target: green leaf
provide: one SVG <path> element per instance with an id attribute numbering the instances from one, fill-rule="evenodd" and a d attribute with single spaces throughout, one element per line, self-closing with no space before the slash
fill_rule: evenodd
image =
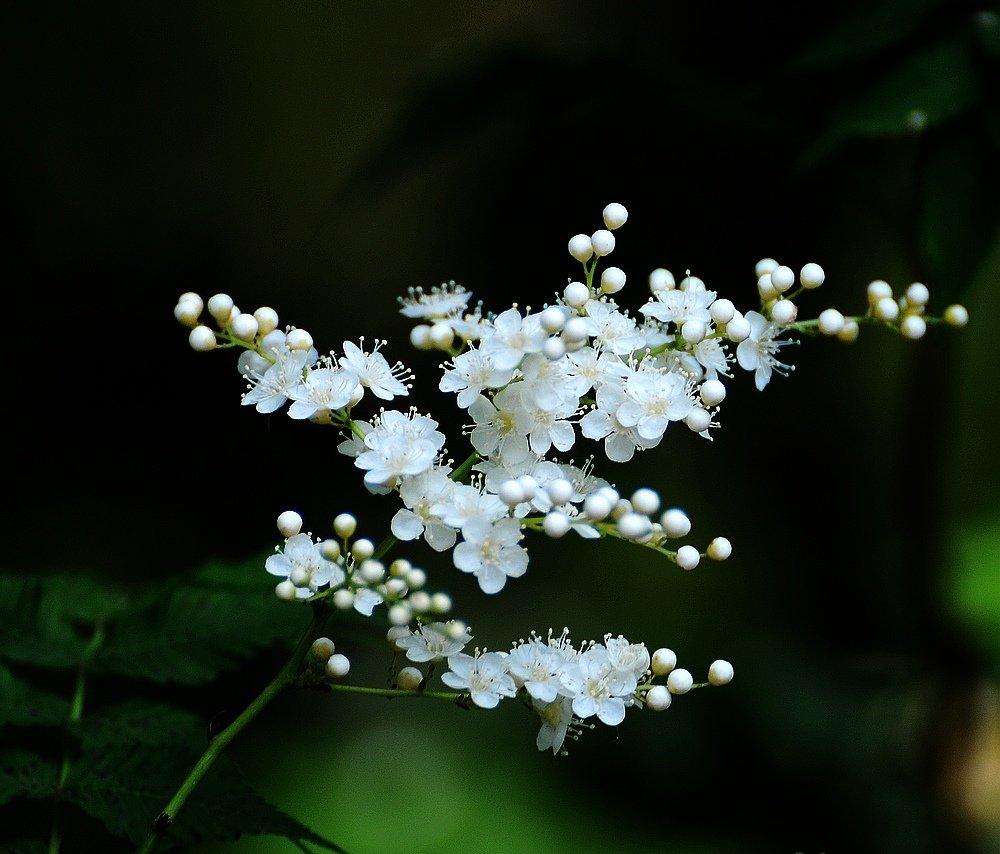
<path id="1" fill-rule="evenodd" d="M 951 582 L 946 589 L 951 608 L 980 646 L 990 657 L 994 668 L 1000 673 L 1000 522 L 979 521 L 957 532 L 956 543 L 958 558 L 951 576 Z"/>
<path id="2" fill-rule="evenodd" d="M 981 92 L 968 49 L 961 42 L 955 41 L 937 45 L 909 56 L 893 70 L 855 97 L 841 104 L 831 115 L 828 131 L 807 157 L 810 162 L 829 155 L 845 141 L 855 138 L 891 137 L 922 132 L 956 118 L 976 103 Z"/>
<path id="3" fill-rule="evenodd" d="M 112 834 L 128 837 L 136 845 L 146 837 L 153 822 L 198 758 L 205 745 L 205 729 L 194 716 L 173 707 L 141 701 L 131 701 L 84 719 L 80 726 L 81 754 L 68 779 L 64 797 L 103 822 Z M 167 834 L 164 842 L 184 847 L 198 842 L 232 840 L 244 834 L 257 835 L 271 834 L 314 843 L 338 851 L 337 846 L 314 833 L 261 798 L 244 781 L 235 764 L 222 755 L 191 796 Z"/>
<path id="4" fill-rule="evenodd" d="M 146 610 L 129 616 L 110 629 L 107 640 L 94 660 L 94 670 L 164 683 L 197 684 L 207 682 L 274 644 L 290 645 L 301 632 L 308 617 L 306 608 L 279 602 L 262 567 L 262 560 L 250 564 L 213 564 L 176 586 Z"/>
<path id="5" fill-rule="evenodd" d="M 0 665 L 0 725 L 9 724 L 21 726 L 61 726 L 66 722 L 69 714 L 69 702 L 64 698 L 36 688 L 17 678 L 6 668 Z"/>
<path id="6" fill-rule="evenodd" d="M 57 782 L 57 771 L 55 762 L 19 748 L 0 749 L 0 806 L 18 796 L 34 799 L 45 799 L 53 796 Z"/>

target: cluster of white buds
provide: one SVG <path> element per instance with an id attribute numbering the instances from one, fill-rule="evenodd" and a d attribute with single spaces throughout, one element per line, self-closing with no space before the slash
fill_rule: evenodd
<path id="1" fill-rule="evenodd" d="M 275 592 L 287 601 L 329 599 L 335 607 L 368 614 L 385 602 L 390 622 L 402 632 L 449 612 L 448 595 L 423 591 L 426 575 L 405 561 L 382 562 L 396 542 L 423 539 L 437 552 L 450 551 L 455 568 L 475 577 L 484 593 L 495 594 L 528 569 L 525 531 L 561 537 L 572 531 L 586 539 L 616 538 L 663 554 L 683 569 L 693 570 L 704 557 L 721 562 L 733 549 L 726 537 L 715 537 L 703 551 L 686 542 L 674 550 L 667 543 L 688 537 L 691 522 L 679 508 L 663 509 L 657 492 L 643 487 L 626 498 L 613 483 L 595 474 L 592 453 L 579 465 L 564 456 L 584 440 L 597 443 L 610 463 L 623 463 L 660 445 L 672 423 L 711 440 L 735 365 L 753 374 L 758 390 L 792 368 L 776 358 L 793 333 L 821 333 L 852 341 L 863 322 L 891 326 L 908 338 L 920 338 L 929 322 L 963 326 L 969 317 L 962 306 L 950 306 L 941 320 L 924 314 L 928 289 L 915 283 L 898 302 L 885 282 L 870 285 L 868 314 L 849 318 L 830 308 L 814 319 L 800 319 L 796 297 L 824 284 L 824 269 L 810 261 L 798 271 L 767 257 L 755 266 L 760 310 L 742 311 L 688 270 L 679 283 L 667 268 L 657 268 L 648 277 L 649 293 L 634 315 L 616 301 L 626 289 L 627 273 L 615 266 L 598 267 L 615 250 L 616 232 L 629 218 L 625 207 L 614 202 L 603 209 L 604 228 L 571 237 L 567 249 L 582 269 L 536 311 L 514 305 L 496 314 L 469 309 L 470 293 L 454 282 L 426 291 L 415 289 L 400 301 L 402 314 L 419 322 L 410 336 L 416 349 L 447 352 L 438 389 L 452 395 L 471 422 L 465 429 L 473 450 L 462 463 L 449 458 L 438 421 L 411 408 L 358 412 L 369 394 L 384 403 L 408 395 L 413 374 L 399 362 L 391 365 L 380 351 L 386 342 L 344 342 L 341 349 L 321 356 L 306 330 L 278 326 L 278 315 L 269 307 L 244 315 L 226 294 L 216 294 L 206 302 L 216 330 L 198 322 L 206 305 L 196 293 L 183 294 L 174 310 L 196 350 L 239 348 L 238 370 L 250 384 L 242 403 L 269 414 L 288 404 L 288 416 L 331 426 L 343 435 L 337 449 L 353 460 L 369 492 L 396 495 L 400 506 L 381 545 L 353 537 L 356 521 L 345 513 L 334 524 L 336 538 L 320 540 L 301 532 L 302 518 L 288 511 L 278 520 L 285 546 L 267 561 L 267 571 L 284 578 Z M 653 708 L 666 706 L 659 687 L 608 675 L 618 639 L 572 651 L 574 675 L 586 661 L 588 692 L 603 684 L 616 708 L 640 701 Z M 456 658 L 449 679 L 479 697 L 506 696 L 508 683 L 519 689 L 506 656 L 484 653 Z M 691 675 L 674 671 L 665 690 L 681 694 Z M 712 666 L 711 684 L 726 682 L 732 668 L 721 661 Z M 573 713 L 580 721 L 599 714 L 573 695 Z M 544 713 L 562 721 L 567 707 L 552 701 Z M 408 673 L 402 681 L 419 686 L 425 677 Z M 501 684 L 505 690 L 482 691 L 473 685 Z M 560 682 L 570 692 L 582 675 Z"/>
<path id="2" fill-rule="evenodd" d="M 341 653 L 336 653 L 334 641 L 326 637 L 319 637 L 313 643 L 310 649 L 311 660 L 322 668 L 324 677 L 331 680 L 339 680 L 349 673 L 351 665 L 349 659 Z"/>
<path id="3" fill-rule="evenodd" d="M 274 588 L 277 597 L 288 602 L 303 599 L 315 601 L 329 597 L 335 609 L 354 610 L 365 616 L 371 616 L 376 606 L 387 605 L 389 621 L 395 625 L 408 625 L 412 620 L 445 615 L 452 609 L 451 598 L 444 592 L 431 593 L 425 590 L 427 579 L 425 571 L 398 557 L 386 566 L 373 542 L 366 538 L 354 538 L 357 526 L 356 517 L 347 513 L 338 514 L 333 522 L 334 538 L 320 539 L 302 532 L 303 519 L 296 511 L 285 511 L 277 518 L 277 527 L 286 540 L 265 563 L 266 572 L 284 579 Z"/>
<path id="4" fill-rule="evenodd" d="M 425 623 L 412 632 L 401 628 L 391 629 L 387 638 L 393 649 L 414 664 L 398 671 L 396 685 L 406 691 L 424 690 L 436 662 L 445 660 L 449 669 L 440 676 L 444 684 L 461 692 L 474 705 L 488 710 L 497 707 L 504 698 L 521 697 L 542 720 L 536 742 L 538 749 L 565 753 L 566 739 L 575 739 L 595 721 L 614 727 L 624 720 L 627 708 L 667 709 L 673 696 L 689 692 L 692 688 L 726 684 L 733 678 L 733 667 L 721 659 L 711 664 L 707 682 L 696 685 L 690 671 L 676 668 L 676 655 L 668 649 L 659 649 L 651 656 L 646 646 L 611 634 L 575 647 L 566 628 L 557 636 L 550 630 L 545 638 L 534 634 L 513 644 L 509 652 L 492 652 L 476 648 L 471 655 L 464 652 L 472 637 L 464 623 L 455 620 L 448 623 Z M 429 665 L 426 675 L 418 666 Z"/>

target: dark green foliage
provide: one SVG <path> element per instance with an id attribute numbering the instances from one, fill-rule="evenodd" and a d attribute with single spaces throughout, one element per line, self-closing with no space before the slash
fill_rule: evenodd
<path id="1" fill-rule="evenodd" d="M 63 697 L 35 688 L 24 680 L 18 678 L 8 669 L 0 664 L 0 725 L 7 724 L 22 726 L 60 726 L 64 724 L 69 714 L 69 702 Z"/>

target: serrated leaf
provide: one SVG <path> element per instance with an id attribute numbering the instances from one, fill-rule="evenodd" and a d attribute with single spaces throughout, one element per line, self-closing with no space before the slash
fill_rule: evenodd
<path id="1" fill-rule="evenodd" d="M 101 821 L 115 835 L 126 836 L 136 845 L 146 837 L 154 820 L 206 747 L 204 728 L 195 716 L 172 707 L 143 701 L 131 701 L 84 719 L 79 728 L 82 752 L 67 781 L 64 797 Z M 265 801 L 246 784 L 234 763 L 221 755 L 189 799 L 164 839 L 165 843 L 184 847 L 198 842 L 232 840 L 242 835 L 278 835 L 339 850 L 336 845 L 321 837 Z"/>
<path id="2" fill-rule="evenodd" d="M 16 677 L 6 668 L 0 665 L 0 725 L 9 724 L 20 726 L 61 726 L 66 722 L 69 712 L 69 701 L 62 697 L 36 688 Z"/>
<path id="3" fill-rule="evenodd" d="M 41 757 L 29 751 L 18 748 L 2 748 L 0 752 L 0 806 L 18 796 L 34 799 L 44 799 L 54 796 L 57 780 L 56 761 Z"/>
<path id="4" fill-rule="evenodd" d="M 808 161 L 813 162 L 829 154 L 845 141 L 854 138 L 888 137 L 919 133 L 955 118 L 975 104 L 981 94 L 979 84 L 968 49 L 962 42 L 954 41 L 937 45 L 907 57 L 901 64 L 855 97 L 841 104 L 831 115 L 828 131 L 807 156 Z"/>

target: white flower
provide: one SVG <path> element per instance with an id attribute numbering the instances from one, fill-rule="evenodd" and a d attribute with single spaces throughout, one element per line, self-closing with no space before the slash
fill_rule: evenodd
<path id="1" fill-rule="evenodd" d="M 446 370 L 439 384 L 440 390 L 444 392 L 458 392 L 457 404 L 462 408 L 469 408 L 486 388 L 499 388 L 507 384 L 513 377 L 514 372 L 512 368 L 500 368 L 493 357 L 481 350 L 473 349 L 454 357 L 452 367 Z"/>
<path id="2" fill-rule="evenodd" d="M 716 298 L 715 292 L 704 290 L 657 290 L 654 299 L 639 308 L 641 312 L 662 322 L 674 322 L 678 327 L 688 320 L 697 320 L 707 324 L 712 320 L 709 308 Z"/>
<path id="3" fill-rule="evenodd" d="M 635 687 L 629 688 L 629 681 L 613 668 L 606 649 L 598 644 L 583 652 L 565 666 L 561 676 L 562 692 L 572 698 L 572 710 L 577 717 L 584 719 L 596 715 L 601 722 L 611 726 L 619 725 L 625 717 L 625 703 L 622 695 L 628 695 Z"/>
<path id="4" fill-rule="evenodd" d="M 579 402 L 579 396 L 573 393 L 576 383 L 570 381 L 569 372 L 570 362 L 565 358 L 553 361 L 541 354 L 532 354 L 525 357 L 520 368 L 524 381 L 517 386 L 520 390 L 522 400 L 546 410 L 552 410 L 562 405 L 571 406 L 574 412 Z"/>
<path id="5" fill-rule="evenodd" d="M 461 571 L 474 574 L 484 592 L 491 594 L 499 592 L 504 586 L 508 577 L 520 577 L 525 573 L 528 563 L 528 553 L 518 544 L 522 536 L 519 519 L 505 518 L 493 523 L 483 518 L 473 518 L 462 527 L 463 541 L 454 550 L 454 564 Z"/>
<path id="6" fill-rule="evenodd" d="M 704 373 L 708 379 L 717 379 L 719 374 L 730 376 L 729 369 L 729 357 L 723 344 L 718 338 L 706 338 L 696 345 L 694 349 L 694 355 L 700 365 L 704 367 Z"/>
<path id="7" fill-rule="evenodd" d="M 302 383 L 289 389 L 288 397 L 293 401 L 288 413 L 292 419 L 308 419 L 320 412 L 342 409 L 349 403 L 353 392 L 357 385 L 357 381 L 354 375 L 345 371 L 338 371 L 328 368 L 310 370 Z"/>
<path id="8" fill-rule="evenodd" d="M 581 432 L 585 437 L 595 440 L 604 439 L 605 452 L 610 461 L 622 463 L 631 460 L 637 448 L 646 449 L 656 446 L 662 437 L 648 440 L 640 436 L 635 428 L 623 425 L 617 418 L 617 412 L 626 400 L 625 392 L 621 387 L 609 384 L 597 389 L 597 407 L 586 413 L 580 422 Z"/>
<path id="9" fill-rule="evenodd" d="M 451 687 L 460 690 L 467 690 L 474 704 L 482 708 L 494 708 L 499 704 L 501 697 L 512 697 L 516 695 L 516 690 L 512 679 L 506 671 L 506 661 L 504 656 L 497 652 L 487 652 L 474 657 L 463 653 L 456 654 L 448 657 L 449 672 L 442 673 L 442 681 Z"/>
<path id="10" fill-rule="evenodd" d="M 400 379 L 408 374 L 406 369 L 399 363 L 391 367 L 382 354 L 378 351 L 379 345 L 370 353 L 366 353 L 354 343 L 345 341 L 343 345 L 344 356 L 339 359 L 339 367 L 353 374 L 356 378 L 356 383 L 370 389 L 375 396 L 384 400 L 391 400 L 394 396 L 408 396 L 408 389 Z"/>
<path id="11" fill-rule="evenodd" d="M 350 457 L 356 457 L 368 450 L 364 442 L 364 437 L 373 429 L 373 425 L 369 422 L 365 421 L 354 421 L 353 424 L 361 434 L 360 438 L 353 430 L 347 439 L 345 439 L 338 444 L 338 451 L 343 454 Z"/>
<path id="12" fill-rule="evenodd" d="M 467 484 L 454 484 L 454 488 L 430 507 L 430 512 L 445 524 L 453 528 L 460 529 L 472 519 L 483 519 L 493 522 L 506 516 L 508 508 L 497 496 Z"/>
<path id="13" fill-rule="evenodd" d="M 573 720 L 572 701 L 568 698 L 560 698 L 550 703 L 543 703 L 536 700 L 533 704 L 536 712 L 541 719 L 542 723 L 536 738 L 536 746 L 541 752 L 550 749 L 557 755 L 564 744 L 568 729 Z"/>
<path id="14" fill-rule="evenodd" d="M 248 375 L 253 387 L 242 397 L 242 405 L 254 405 L 257 411 L 264 414 L 276 411 L 287 401 L 293 388 L 301 384 L 303 380 L 303 372 L 309 359 L 309 353 L 301 350 L 292 351 L 284 349 L 276 351 L 276 361 L 262 373 L 255 372 Z"/>
<path id="15" fill-rule="evenodd" d="M 419 475 L 431 467 L 445 440 L 444 435 L 436 430 L 438 423 L 427 416 L 388 410 L 381 415 L 373 429 L 365 435 L 364 442 L 367 449 L 356 458 L 355 466 L 366 471 L 364 479 L 368 488 L 393 486 L 403 477 Z"/>
<path id="16" fill-rule="evenodd" d="M 560 675 L 565 658 L 559 650 L 534 638 L 529 642 L 520 644 L 512 650 L 508 659 L 508 669 L 511 674 L 526 690 L 531 697 L 539 701 L 550 703 L 556 699 L 561 686 Z"/>
<path id="17" fill-rule="evenodd" d="M 605 639 L 605 646 L 611 666 L 624 677 L 637 683 L 643 677 L 650 666 L 650 655 L 648 649 L 642 644 L 633 644 L 620 635 L 616 637 L 609 637 Z"/>
<path id="18" fill-rule="evenodd" d="M 384 602 L 384 597 L 376 591 L 369 588 L 359 588 L 355 593 L 353 606 L 356 611 L 364 616 L 371 616 L 376 606 Z"/>
<path id="19" fill-rule="evenodd" d="M 530 315 L 522 319 L 517 309 L 511 308 L 494 318 L 492 332 L 483 338 L 482 350 L 492 357 L 493 363 L 497 369 L 508 370 L 516 368 L 525 354 L 540 352 L 547 335 L 541 326 L 538 315 Z"/>
<path id="20" fill-rule="evenodd" d="M 434 506 L 448 501 L 457 484 L 449 476 L 449 469 L 440 467 L 413 477 L 404 478 L 400 486 L 400 497 L 408 509 L 400 509 L 393 518 L 390 526 L 393 535 L 403 541 L 415 540 L 422 534 L 429 545 L 437 551 L 445 551 L 453 546 L 457 538 L 456 526 L 448 526 L 432 512 Z"/>
<path id="21" fill-rule="evenodd" d="M 522 392 L 522 403 L 526 414 L 525 423 L 529 428 L 528 437 L 531 450 L 537 454 L 546 454 L 553 445 L 557 450 L 565 452 L 573 446 L 575 438 L 572 424 L 568 419 L 576 414 L 578 402 L 574 399 L 564 399 L 551 409 L 540 406 L 526 392 Z"/>
<path id="22" fill-rule="evenodd" d="M 643 347 L 645 343 L 645 337 L 640 331 L 632 318 L 617 310 L 617 306 L 612 302 L 600 300 L 590 300 L 585 304 L 587 330 L 589 335 L 594 338 L 597 345 L 618 355 L 627 355 Z"/>
<path id="23" fill-rule="evenodd" d="M 407 298 L 400 298 L 399 301 L 402 306 L 400 313 L 408 318 L 431 319 L 448 318 L 464 309 L 472 294 L 452 281 L 433 288 L 428 293 L 419 288 L 410 288 Z"/>
<path id="24" fill-rule="evenodd" d="M 265 568 L 268 573 L 279 577 L 304 576 L 303 584 L 296 583 L 299 579 L 292 579 L 296 586 L 296 594 L 298 598 L 308 598 L 320 587 L 328 584 L 338 587 L 345 579 L 345 573 L 339 565 L 325 559 L 320 552 L 316 543 L 306 533 L 299 533 L 286 540 L 283 551 L 269 556 L 265 563 Z"/>
<path id="25" fill-rule="evenodd" d="M 475 424 L 470 436 L 471 444 L 480 455 L 488 456 L 499 448 L 501 452 L 511 449 L 512 445 L 528 433 L 530 426 L 521 401 L 519 385 L 516 383 L 500 390 L 495 395 L 492 402 L 484 396 L 479 395 L 469 408 L 469 413 Z"/>
<path id="26" fill-rule="evenodd" d="M 654 369 L 635 371 L 625 382 L 626 399 L 619 407 L 616 414 L 619 423 L 626 427 L 635 427 L 639 436 L 647 440 L 655 440 L 662 436 L 670 421 L 683 420 L 695 406 L 689 382 L 679 374 Z"/>
<path id="27" fill-rule="evenodd" d="M 466 630 L 457 638 L 452 637 L 447 624 L 439 622 L 420 625 L 416 632 L 395 641 L 396 645 L 406 650 L 406 658 L 417 663 L 427 662 L 451 656 L 461 652 L 473 636 Z"/>
<path id="28" fill-rule="evenodd" d="M 613 383 L 620 384 L 628 372 L 628 368 L 620 358 L 612 353 L 598 351 L 590 347 L 584 347 L 566 356 L 569 363 L 567 374 L 573 393 L 579 398 L 592 388 L 600 388 L 603 384 Z"/>
<path id="29" fill-rule="evenodd" d="M 755 384 L 758 390 L 763 390 L 770 380 L 773 371 L 785 376 L 793 367 L 778 361 L 776 355 L 782 347 L 795 343 L 789 340 L 776 340 L 782 330 L 757 312 L 749 311 L 744 315 L 750 326 L 750 335 L 737 346 L 737 360 L 740 366 L 746 370 L 755 372 Z"/>

